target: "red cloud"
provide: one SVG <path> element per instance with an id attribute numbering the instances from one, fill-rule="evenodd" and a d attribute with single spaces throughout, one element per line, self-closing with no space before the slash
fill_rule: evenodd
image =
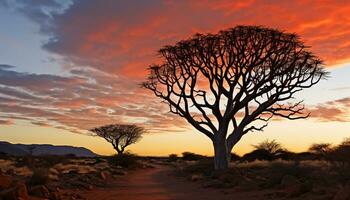
<path id="1" fill-rule="evenodd" d="M 67 10 L 47 16 L 46 13 L 33 14 L 29 12 L 41 12 L 46 9 L 22 9 L 27 15 L 45 18 L 40 20 L 35 18 L 41 27 L 42 33 L 49 35 L 50 39 L 44 46 L 46 50 L 59 55 L 74 64 L 69 67 L 70 76 L 59 76 L 40 74 L 28 74 L 12 71 L 10 67 L 0 67 L 0 112 L 6 117 L 13 119 L 27 119 L 38 125 L 46 124 L 54 127 L 76 132 L 106 123 L 127 122 L 131 119 L 153 129 L 167 129 L 177 126 L 187 128 L 186 122 L 180 118 L 167 113 L 168 108 L 143 90 L 138 85 L 146 76 L 147 65 L 157 62 L 157 50 L 161 47 L 189 37 L 196 32 L 214 32 L 241 24 L 275 27 L 290 32 L 296 32 L 301 36 L 317 55 L 324 59 L 329 66 L 350 59 L 350 20 L 348 16 L 350 5 L 345 1 L 313 1 L 309 0 L 291 1 L 250 0 L 242 1 L 221 0 L 217 1 L 168 1 L 152 0 L 135 3 L 134 1 L 105 1 L 85 0 L 75 2 Z M 325 121 L 345 121 L 349 108 L 349 101 L 345 98 L 310 108 L 311 117 Z"/>
<path id="2" fill-rule="evenodd" d="M 301 35 L 306 44 L 311 46 L 313 51 L 323 59 L 329 66 L 349 60 L 350 44 L 347 38 L 350 38 L 350 20 L 347 16 L 350 11 L 350 5 L 344 1 L 280 1 L 272 2 L 267 0 L 231 1 L 224 0 L 218 1 L 160 1 L 154 0 L 143 6 L 127 1 L 109 1 L 102 3 L 98 1 L 82 1 L 76 2 L 65 12 L 59 15 L 55 15 L 51 26 L 56 28 L 48 29 L 55 39 L 46 44 L 45 48 L 52 52 L 60 54 L 79 65 L 88 65 L 107 72 L 130 77 L 144 77 L 146 67 L 157 60 L 156 52 L 162 45 L 171 44 L 182 39 L 186 39 L 196 32 L 214 32 L 241 24 L 250 24 L 274 27 L 291 32 L 295 32 Z"/>

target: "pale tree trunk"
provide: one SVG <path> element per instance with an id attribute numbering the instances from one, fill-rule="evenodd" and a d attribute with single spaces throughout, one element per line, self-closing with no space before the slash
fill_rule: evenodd
<path id="1" fill-rule="evenodd" d="M 227 147 L 225 138 L 219 138 L 215 140 L 213 144 L 214 146 L 214 164 L 215 170 L 223 170 L 227 169 L 230 161 L 230 151 Z"/>
<path id="2" fill-rule="evenodd" d="M 116 150 L 118 155 L 122 155 L 123 154 L 123 150 L 119 149 L 120 148 L 115 148 L 115 150 Z"/>
<path id="3" fill-rule="evenodd" d="M 219 136 L 215 138 L 213 142 L 214 148 L 214 164 L 215 170 L 223 170 L 228 169 L 228 166 L 231 160 L 231 152 L 233 148 L 238 142 L 241 138 L 243 134 L 242 135 L 242 130 L 237 130 L 230 135 L 226 140 L 226 138 L 222 136 L 222 137 Z"/>

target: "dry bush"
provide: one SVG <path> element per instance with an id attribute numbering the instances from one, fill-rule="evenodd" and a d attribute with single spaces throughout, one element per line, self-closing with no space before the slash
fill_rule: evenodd
<path id="1" fill-rule="evenodd" d="M 187 165 L 183 170 L 186 174 L 199 174 L 207 176 L 212 175 L 210 174 L 214 171 L 214 167 L 212 159 L 203 159 L 196 161 Z"/>
<path id="2" fill-rule="evenodd" d="M 119 166 L 125 168 L 136 168 L 140 166 L 140 163 L 138 162 L 138 158 L 136 155 L 129 153 L 124 153 L 122 154 L 118 154 L 113 156 L 108 159 L 109 163 L 113 166 Z"/>
<path id="3" fill-rule="evenodd" d="M 171 162 L 175 162 L 180 158 L 176 155 L 178 154 L 170 154 L 168 157 L 168 161 Z"/>
<path id="4" fill-rule="evenodd" d="M 37 185 L 46 185 L 49 181 L 49 169 L 47 168 L 37 168 L 33 170 L 33 173 L 28 182 L 28 184 L 32 186 Z"/>
<path id="5" fill-rule="evenodd" d="M 188 161 L 195 161 L 200 160 L 206 158 L 206 157 L 201 155 L 190 152 L 183 152 L 182 155 L 182 159 Z"/>
<path id="6" fill-rule="evenodd" d="M 266 140 L 262 142 L 261 142 L 256 145 L 253 145 L 253 147 L 257 150 L 264 150 L 271 154 L 271 155 L 275 155 L 280 152 L 284 150 L 284 149 L 281 144 L 277 142 L 274 140 Z"/>
<path id="7" fill-rule="evenodd" d="M 66 173 L 75 172 L 79 174 L 85 174 L 93 172 L 96 172 L 96 169 L 93 167 L 89 165 L 81 164 L 75 164 L 77 163 L 69 164 L 64 164 L 60 163 L 52 167 L 61 173 L 66 174 Z"/>

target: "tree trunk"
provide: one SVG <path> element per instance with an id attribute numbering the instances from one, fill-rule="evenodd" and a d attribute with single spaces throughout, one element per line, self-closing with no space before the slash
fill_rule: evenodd
<path id="1" fill-rule="evenodd" d="M 228 151 L 225 139 L 217 139 L 214 143 L 214 164 L 215 170 L 223 170 L 228 169 L 229 160 L 230 156 L 230 152 Z"/>
<path id="2" fill-rule="evenodd" d="M 123 151 L 117 148 L 114 149 L 118 152 L 117 153 L 119 156 L 123 154 Z"/>

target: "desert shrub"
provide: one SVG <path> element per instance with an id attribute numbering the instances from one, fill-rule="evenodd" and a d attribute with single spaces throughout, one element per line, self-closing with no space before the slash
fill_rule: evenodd
<path id="1" fill-rule="evenodd" d="M 350 142 L 349 138 L 346 138 L 341 144 L 334 148 L 333 149 L 330 156 L 330 160 L 333 161 L 339 162 L 345 165 L 349 165 L 350 163 Z"/>
<path id="2" fill-rule="evenodd" d="M 293 160 L 299 161 L 308 160 L 318 160 L 319 158 L 319 156 L 314 153 L 308 152 L 302 152 L 300 153 L 295 153 L 293 156 Z"/>
<path id="3" fill-rule="evenodd" d="M 304 183 L 307 179 L 311 179 L 313 178 L 309 176 L 316 170 L 314 166 L 310 165 L 302 164 L 300 162 L 290 161 L 272 161 L 266 172 L 269 176 L 266 187 L 267 186 L 271 186 L 275 185 L 280 184 L 283 177 L 287 175 L 289 175 L 295 177 L 299 180 L 303 181 Z"/>
<path id="4" fill-rule="evenodd" d="M 95 157 L 94 160 L 95 161 L 91 164 L 97 165 L 95 164 L 104 163 L 105 161 L 105 159 L 99 157 Z"/>
<path id="5" fill-rule="evenodd" d="M 44 185 L 48 183 L 49 179 L 49 169 L 47 168 L 37 168 L 33 170 L 33 173 L 28 182 L 30 186 L 31 185 Z"/>
<path id="6" fill-rule="evenodd" d="M 293 160 L 295 156 L 295 153 L 287 151 L 288 150 L 285 150 L 281 151 L 274 156 L 274 159 L 279 160 L 277 159 L 286 160 Z"/>
<path id="7" fill-rule="evenodd" d="M 30 156 L 22 156 L 24 157 L 19 157 L 16 161 L 15 166 L 18 167 L 23 167 L 34 168 L 35 166 L 35 161 L 34 157 Z"/>
<path id="8" fill-rule="evenodd" d="M 190 161 L 194 161 L 198 160 L 203 159 L 206 157 L 204 156 L 190 152 L 183 152 L 182 155 L 182 159 L 185 160 Z"/>
<path id="9" fill-rule="evenodd" d="M 334 173 L 336 177 L 336 178 L 340 183 L 344 184 L 350 180 L 350 143 L 349 139 L 345 139 L 341 144 L 334 148 L 331 152 L 328 160 L 332 163 L 332 169 L 331 169 Z"/>
<path id="10" fill-rule="evenodd" d="M 270 165 L 270 161 L 262 160 L 253 160 L 255 161 L 247 162 L 236 162 L 230 165 L 230 167 L 235 167 L 249 169 L 262 169 L 266 168 Z"/>
<path id="11" fill-rule="evenodd" d="M 285 150 L 282 147 L 282 145 L 274 140 L 266 140 L 262 142 L 252 146 L 257 150 L 263 150 L 267 152 L 272 155 L 275 155 L 280 152 Z"/>
<path id="12" fill-rule="evenodd" d="M 121 154 L 118 154 L 108 159 L 110 163 L 111 164 L 115 166 L 120 166 L 124 168 L 133 168 L 138 166 L 139 164 L 137 156 L 133 154 L 129 153 L 125 153 Z"/>
<path id="13" fill-rule="evenodd" d="M 67 163 L 67 162 L 70 157 L 69 156 L 65 157 L 67 156 L 50 155 L 44 155 L 46 156 L 41 156 L 38 158 L 42 161 L 41 166 L 41 167 L 45 167 L 49 168 L 57 164 L 62 163 Z"/>
<path id="14" fill-rule="evenodd" d="M 274 159 L 274 155 L 272 154 L 268 151 L 264 149 L 256 149 L 251 152 L 244 155 L 241 159 L 241 161 L 246 161 L 251 162 L 255 160 L 270 160 L 270 161 Z"/>
<path id="15" fill-rule="evenodd" d="M 0 153 L 0 159 L 5 159 L 6 160 L 10 158 L 10 157 L 7 153 L 1 152 Z"/>
<path id="16" fill-rule="evenodd" d="M 170 162 L 174 162 L 178 160 L 178 158 L 177 154 L 170 154 L 168 157 L 168 161 Z"/>
<path id="17" fill-rule="evenodd" d="M 234 153 L 231 153 L 231 161 L 237 161 L 241 159 L 242 158 L 238 155 Z"/>
<path id="18" fill-rule="evenodd" d="M 315 143 L 310 146 L 309 151 L 313 153 L 317 156 L 317 159 L 329 159 L 331 155 L 330 155 L 333 149 L 332 150 L 332 145 L 328 143 Z"/>
<path id="19" fill-rule="evenodd" d="M 214 170 L 213 160 L 208 158 L 209 159 L 203 159 L 199 160 L 192 164 L 191 164 L 184 168 L 184 172 L 186 173 L 193 174 L 201 174 L 207 176 L 211 175 L 211 174 Z"/>

